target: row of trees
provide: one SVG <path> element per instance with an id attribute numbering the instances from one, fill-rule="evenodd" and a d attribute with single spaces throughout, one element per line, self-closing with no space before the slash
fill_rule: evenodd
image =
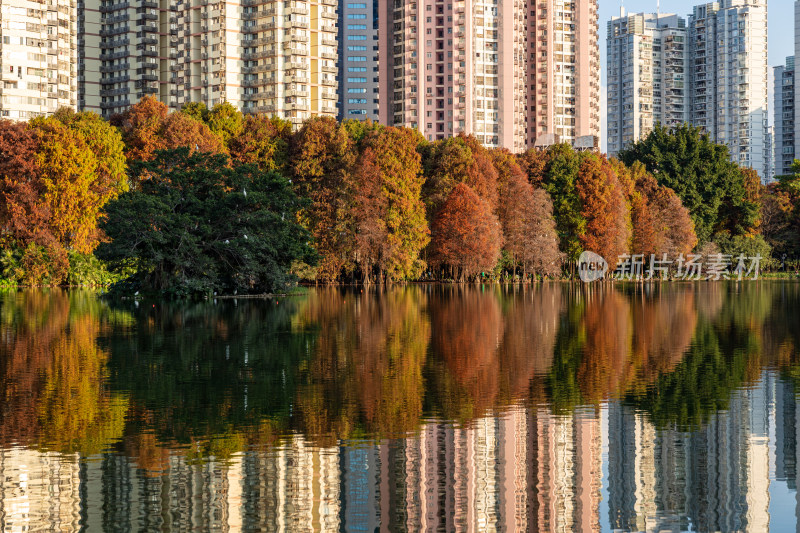
<path id="1" fill-rule="evenodd" d="M 232 274 L 220 288 L 263 288 L 287 280 L 276 273 L 290 266 L 304 278 L 323 282 L 428 279 L 468 280 L 487 275 L 555 276 L 570 268 L 583 250 L 598 252 L 613 266 L 622 253 L 683 255 L 711 241 L 728 254 L 756 250 L 764 256 L 770 246 L 791 256 L 798 252 L 798 180 L 793 176 L 765 190 L 755 173 L 729 162 L 727 150 L 687 125 L 670 131 L 661 127 L 615 159 L 561 145 L 515 155 L 504 149 L 487 149 L 468 135 L 428 143 L 416 130 L 322 117 L 311 118 L 295 133 L 287 121 L 263 116 L 244 116 L 228 103 L 209 109 L 194 103 L 175 113 L 153 98 L 146 98 L 107 123 L 93 114 L 61 111 L 53 117 L 26 123 L 0 122 L 0 237 L 4 251 L 4 275 L 32 283 L 62 283 L 70 268 L 70 254 L 90 254 L 105 240 L 100 256 L 145 271 L 149 285 L 160 286 L 200 275 L 205 280 L 196 287 L 216 287 L 223 274 L 208 274 L 221 259 L 219 247 L 201 245 L 170 255 L 175 240 L 231 242 L 231 235 L 278 235 L 294 237 L 282 247 L 291 255 L 275 259 L 276 240 L 271 237 L 237 256 L 242 264 L 268 260 L 277 266 L 269 284 L 250 268 Z M 229 214 L 243 208 L 247 189 L 262 195 L 246 201 L 252 217 L 233 217 Z M 164 223 L 129 226 L 136 214 L 160 217 Z M 189 195 L 197 205 L 182 211 L 164 199 L 170 196 L 184 202 Z M 280 190 L 280 201 L 270 201 L 262 193 Z M 305 238 L 316 249 L 318 260 L 302 246 Z M 170 175 L 180 167 L 181 177 Z"/>

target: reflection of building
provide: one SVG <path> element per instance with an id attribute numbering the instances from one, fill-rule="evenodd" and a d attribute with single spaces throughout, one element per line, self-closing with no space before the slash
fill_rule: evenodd
<path id="1" fill-rule="evenodd" d="M 27 531 L 41 531 L 56 530 L 64 532 L 76 532 L 81 530 L 80 518 L 82 509 L 80 490 L 81 486 L 79 457 L 75 455 L 67 455 L 41 452 L 20 448 L 0 449 L 0 524 L 3 532 L 13 533 Z"/>

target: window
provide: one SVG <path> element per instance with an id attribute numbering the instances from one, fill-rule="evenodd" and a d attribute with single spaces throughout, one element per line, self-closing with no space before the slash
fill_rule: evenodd
<path id="1" fill-rule="evenodd" d="M 366 83 L 367 79 L 366 77 L 348 77 L 347 80 L 348 83 Z"/>
<path id="2" fill-rule="evenodd" d="M 348 20 L 349 19 L 366 19 L 366 14 L 355 14 L 351 13 L 347 15 Z"/>
<path id="3" fill-rule="evenodd" d="M 365 88 L 349 88 L 348 87 L 347 92 L 353 94 L 363 93 L 362 94 L 367 92 L 367 89 Z"/>
<path id="4" fill-rule="evenodd" d="M 355 62 L 364 62 L 367 60 L 366 56 L 350 56 L 349 58 L 348 56 L 348 61 Z"/>
<path id="5" fill-rule="evenodd" d="M 365 115 L 367 113 L 366 110 L 362 109 L 351 109 L 350 111 L 349 109 L 349 114 L 361 115 Z"/>
<path id="6" fill-rule="evenodd" d="M 364 35 L 348 35 L 347 38 L 347 40 L 366 40 L 368 36 Z"/>
<path id="7" fill-rule="evenodd" d="M 366 3 L 348 3 L 347 6 L 348 9 L 366 9 Z"/>
<path id="8" fill-rule="evenodd" d="M 365 30 L 367 29 L 366 25 L 358 24 L 348 24 L 347 30 Z"/>
<path id="9" fill-rule="evenodd" d="M 347 47 L 348 51 L 366 51 L 368 47 L 364 46 L 356 46 L 352 45 Z"/>
<path id="10" fill-rule="evenodd" d="M 348 67 L 348 72 L 365 72 L 367 71 L 366 67 Z"/>
<path id="11" fill-rule="evenodd" d="M 349 98 L 348 101 L 349 104 L 366 104 L 367 100 L 364 98 Z"/>

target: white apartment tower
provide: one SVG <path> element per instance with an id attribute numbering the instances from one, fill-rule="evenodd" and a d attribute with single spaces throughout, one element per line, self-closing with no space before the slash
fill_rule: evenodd
<path id="1" fill-rule="evenodd" d="M 81 84 L 81 108 L 108 116 L 124 110 L 147 94 L 152 94 L 173 109 L 179 109 L 187 102 L 201 102 L 210 107 L 227 101 L 243 111 L 280 116 L 298 124 L 312 115 L 336 115 L 337 87 L 336 0 L 176 0 L 103 0 L 97 10 L 83 4 L 80 9 L 84 35 L 81 51 L 83 78 Z"/>
<path id="2" fill-rule="evenodd" d="M 668 126 L 674 126 L 688 121 L 689 115 L 687 80 L 689 67 L 689 50 L 686 25 L 683 19 L 673 14 L 641 14 L 615 17 L 608 23 L 607 47 L 608 61 L 608 97 L 607 101 L 608 153 L 615 154 L 632 143 L 647 136 L 657 123 Z"/>
<path id="3" fill-rule="evenodd" d="M 706 130 L 713 141 L 728 145 L 733 161 L 739 165 L 754 168 L 763 178 L 769 173 L 768 132 L 767 0 L 724 0 L 694 7 L 690 20 L 691 62 L 692 85 L 690 122 Z"/>
<path id="4" fill-rule="evenodd" d="M 0 117 L 15 120 L 24 120 L 53 113 L 60 107 L 77 107 L 77 95 L 78 58 L 77 54 L 78 38 L 77 4 L 73 1 L 50 0 L 42 1 L 18 0 L 1 0 L 0 5 L 0 67 L 2 71 L 2 84 L 0 88 Z"/>

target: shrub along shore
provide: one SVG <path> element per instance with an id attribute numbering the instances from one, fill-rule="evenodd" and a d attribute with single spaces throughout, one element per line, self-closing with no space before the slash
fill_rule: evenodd
<path id="1" fill-rule="evenodd" d="M 592 152 L 578 152 L 565 144 L 514 154 L 504 149 L 486 149 L 472 135 L 427 142 L 416 130 L 322 117 L 309 118 L 296 132 L 284 119 L 243 115 L 228 103 L 209 109 L 194 103 L 175 113 L 153 98 L 147 98 L 107 122 L 95 114 L 64 111 L 25 123 L 0 122 L 0 285 L 110 285 L 122 293 L 148 292 L 169 295 L 282 293 L 299 281 L 311 283 L 378 283 L 408 281 L 521 281 L 574 278 L 576 260 L 585 249 L 602 255 L 612 271 L 622 254 L 665 255 L 671 259 L 691 253 L 763 256 L 762 270 L 795 270 L 800 256 L 800 169 L 765 188 L 754 171 L 730 163 L 728 151 L 688 125 L 670 130 L 660 127 L 614 159 Z"/>

